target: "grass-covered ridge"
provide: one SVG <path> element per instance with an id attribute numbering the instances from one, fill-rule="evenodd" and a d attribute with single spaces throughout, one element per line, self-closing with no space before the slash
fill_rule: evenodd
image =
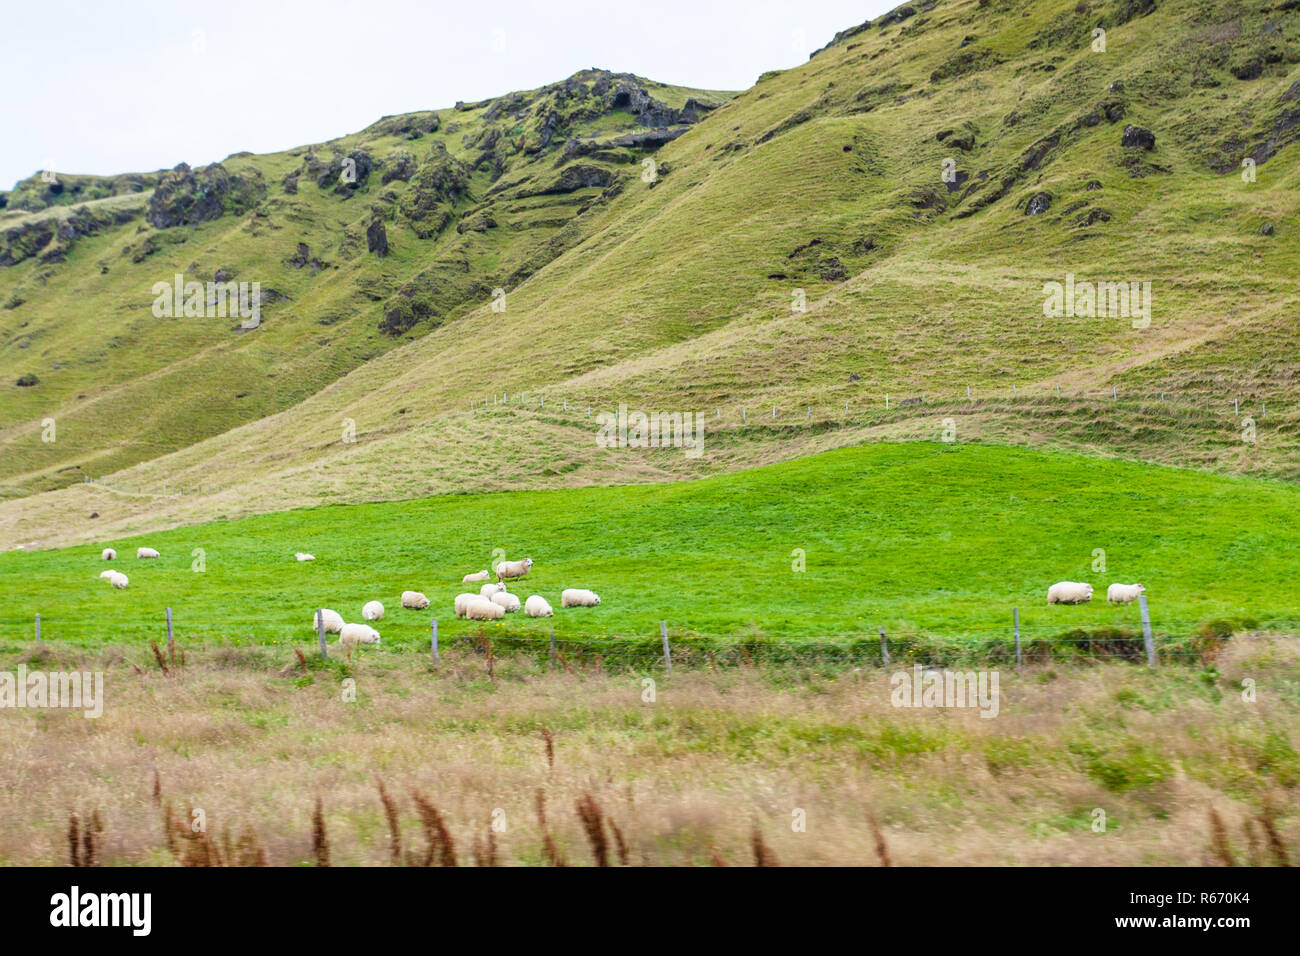
<path id="1" fill-rule="evenodd" d="M 713 474 L 873 439 L 934 439 L 948 416 L 962 439 L 1065 448 L 1233 473 L 1300 477 L 1300 392 L 1297 388 L 1300 186 L 1300 25 L 1277 9 L 1218 1 L 947 0 L 915 4 L 844 36 L 800 67 L 768 74 L 660 146 L 637 137 L 654 130 L 609 88 L 592 118 L 565 91 L 574 82 L 595 96 L 596 76 L 454 109 L 382 120 L 361 134 L 271 157 L 232 156 L 229 171 L 267 189 L 252 211 L 136 237 L 133 225 L 86 236 L 61 263 L 27 260 L 0 275 L 26 302 L 0 314 L 0 492 L 29 497 L 0 504 L 0 546 L 45 545 L 322 503 L 421 497 L 450 491 L 627 483 Z M 233 267 L 241 279 L 275 262 L 284 294 L 250 335 L 175 320 L 160 337 L 130 271 L 147 238 L 157 241 L 144 270 Z M 720 410 L 730 435 L 689 468 L 679 460 L 612 467 L 591 455 L 591 429 L 551 413 L 566 398 L 573 407 Z M 1044 282 L 1151 281 L 1154 309 L 1145 329 L 1124 318 L 1043 315 Z M 350 199 L 321 175 L 360 148 L 377 164 Z M 113 472 L 148 495 L 111 497 L 75 482 Z M 239 494 L 162 498 L 164 487 L 239 486 Z M 686 111 L 693 95 L 647 85 L 666 111 Z M 546 421 L 519 413 L 519 394 L 548 396 Z M 368 252 L 366 232 L 377 217 L 387 231 L 388 256 Z M 468 421 L 469 409 L 496 393 L 513 402 Z M 578 133 L 542 147 L 552 115 Z M 1150 132 L 1153 148 L 1124 144 L 1128 126 Z M 883 412 L 884 395 L 927 401 Z M 41 440 L 44 417 L 58 421 L 58 443 Z M 659 175 L 646 183 L 640 161 L 652 151 Z M 759 425 L 754 412 L 775 407 L 778 428 Z M 495 287 L 508 291 L 504 315 L 489 305 Z M 1106 52 L 1093 50 L 1091 29 L 1106 28 Z M 355 422 L 357 443 L 340 441 L 343 420 Z M 791 311 L 796 289 L 805 293 L 807 312 Z M 41 379 L 33 388 L 11 384 L 28 372 Z M 1240 176 L 1244 159 L 1256 163 L 1253 183 Z M 941 180 L 950 158 L 959 180 Z M 94 335 L 74 318 L 92 314 Z M 1242 440 L 1250 416 L 1258 440 Z"/>
<path id="2" fill-rule="evenodd" d="M 679 635 L 797 642 L 872 637 L 881 625 L 898 638 L 921 633 L 950 637 L 1009 636 L 1012 606 L 1019 606 L 1026 639 L 1052 637 L 1076 628 L 1138 628 L 1137 605 L 1110 608 L 1103 599 L 1108 582 L 1145 583 L 1157 633 L 1186 636 L 1211 619 L 1295 621 L 1300 615 L 1294 583 L 1300 558 L 1290 543 L 1300 490 L 1286 484 L 1066 454 L 973 445 L 911 443 L 857 447 L 694 482 L 474 495 L 289 511 L 56 550 L 0 554 L 0 633 L 13 640 L 28 635 L 39 611 L 47 640 L 95 643 L 160 637 L 164 605 L 174 607 L 180 640 L 310 641 L 312 609 L 325 605 L 356 621 L 365 600 L 380 599 L 388 611 L 378 626 L 387 645 L 426 646 L 430 618 L 437 616 L 445 639 L 480 630 L 455 619 L 451 605 L 463 574 L 487 567 L 498 547 L 510 558 L 534 557 L 534 572 L 511 590 L 545 595 L 557 610 L 554 619 L 532 621 L 517 613 L 484 629 L 493 636 L 654 637 L 662 619 Z M 1097 595 L 1088 607 L 1046 607 L 1046 587 L 1062 579 L 1093 582 Z M 120 592 L 98 579 L 100 547 L 115 546 L 132 586 Z M 590 587 L 603 597 L 599 608 L 560 610 L 559 593 L 565 587 Z M 433 601 L 428 612 L 403 611 L 398 596 L 406 589 L 422 591 Z M 134 559 L 139 543 L 159 548 L 161 560 Z M 299 550 L 317 555 L 311 564 L 293 560 Z M 802 548 L 806 571 L 792 569 Z M 1101 549 L 1107 571 L 1093 570 Z M 200 548 L 205 571 L 193 571 Z"/>

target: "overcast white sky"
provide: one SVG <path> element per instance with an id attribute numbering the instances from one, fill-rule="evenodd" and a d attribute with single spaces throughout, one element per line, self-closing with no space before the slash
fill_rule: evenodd
<path id="1" fill-rule="evenodd" d="M 33 0 L 4 9 L 0 83 L 0 190 L 46 167 L 58 172 L 107 174 L 209 163 L 241 150 L 270 152 L 361 130 L 382 115 L 434 108 L 543 85 L 592 66 L 700 88 L 744 90 L 765 70 L 795 66 L 839 31 L 878 16 L 903 0 L 623 0 L 544 2 L 425 2 L 394 0 L 230 0 L 195 2 L 141 0 L 52 3 Z"/>

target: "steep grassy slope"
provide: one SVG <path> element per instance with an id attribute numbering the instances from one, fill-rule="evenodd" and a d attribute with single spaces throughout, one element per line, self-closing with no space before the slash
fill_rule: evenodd
<path id="1" fill-rule="evenodd" d="M 0 484 L 12 486 L 9 495 L 65 485 L 155 457 L 293 405 L 377 355 L 518 284 L 584 235 L 578 209 L 600 199 L 624 167 L 633 167 L 726 98 L 592 69 L 546 88 L 438 111 L 385 118 L 356 135 L 271 156 L 236 155 L 209 168 L 106 179 L 57 175 L 53 184 L 34 176 L 5 197 L 0 229 Z M 178 273 L 188 282 L 260 282 L 263 324 L 250 336 L 238 317 L 154 316 L 155 282 L 170 284 Z M 57 421 L 56 442 L 43 441 L 26 426 L 49 417 Z M 23 375 L 36 375 L 36 386 L 19 387 Z"/>
<path id="2" fill-rule="evenodd" d="M 866 440 L 939 437 L 949 418 L 956 439 L 1050 445 L 1176 464 L 1293 478 L 1300 474 L 1300 407 L 1296 379 L 1300 259 L 1297 249 L 1298 24 L 1281 6 L 1196 0 L 1088 3 L 964 1 L 914 4 L 842 36 L 800 68 L 769 75 L 657 151 L 658 178 L 645 183 L 634 165 L 566 228 L 574 242 L 509 293 L 506 314 L 484 304 L 367 363 L 293 407 L 116 476 L 134 495 L 83 487 L 0 505 L 0 542 L 60 541 L 315 503 L 424 495 L 455 490 L 574 485 L 702 475 Z M 645 410 L 700 410 L 710 413 L 710 439 L 704 457 L 598 449 L 587 411 L 623 404 Z M 1131 317 L 1045 316 L 1043 284 L 1067 279 L 1151 283 L 1151 323 L 1135 328 Z M 37 461 L 40 400 L 29 397 L 7 436 L 9 454 Z M 227 491 L 176 498 L 165 489 L 224 486 Z M 1105 52 L 1094 51 L 1092 29 L 1106 29 Z M 1255 162 L 1253 183 L 1239 175 L 1243 159 Z M 127 437 L 106 422 L 99 434 Z"/>
<path id="3" fill-rule="evenodd" d="M 933 443 L 858 447 L 695 482 L 486 495 L 453 495 L 417 501 L 298 510 L 111 541 L 132 584 L 119 592 L 100 579 L 99 546 L 0 554 L 0 636 L 18 640 L 41 612 L 45 637 L 58 643 L 136 640 L 159 635 L 163 606 L 173 606 L 183 640 L 308 641 L 314 608 L 325 605 L 356 621 L 363 602 L 379 598 L 388 610 L 379 628 L 387 644 L 426 646 L 430 617 L 438 617 L 444 638 L 478 631 L 480 625 L 455 620 L 451 606 L 464 574 L 488 567 L 497 549 L 510 558 L 534 557 L 535 570 L 511 590 L 545 595 L 557 610 L 553 619 L 528 620 L 521 613 L 487 626 L 492 635 L 653 638 L 664 619 L 676 634 L 798 641 L 870 637 L 883 625 L 898 643 L 922 633 L 972 638 L 1008 635 L 1012 606 L 1019 606 L 1025 639 L 1054 637 L 1076 628 L 1120 627 L 1139 634 L 1137 606 L 1107 606 L 1104 590 L 1114 580 L 1146 584 L 1158 633 L 1186 637 L 1211 618 L 1300 621 L 1293 582 L 1300 571 L 1300 554 L 1288 544 L 1300 490 L 1286 484 L 1072 455 Z M 1061 579 L 1090 581 L 1098 592 L 1090 606 L 1045 606 L 1046 586 Z M 566 587 L 591 587 L 603 598 L 599 608 L 560 609 L 560 591 Z M 407 589 L 423 591 L 433 603 L 428 611 L 402 610 L 398 598 Z M 141 543 L 163 552 L 157 561 L 133 558 Z M 314 563 L 293 560 L 299 549 L 316 555 Z"/>

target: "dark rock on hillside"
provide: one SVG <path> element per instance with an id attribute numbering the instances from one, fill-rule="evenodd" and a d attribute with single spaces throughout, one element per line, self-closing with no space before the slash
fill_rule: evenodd
<path id="1" fill-rule="evenodd" d="M 402 202 L 401 213 L 418 237 L 424 240 L 436 236 L 452 222 L 452 207 L 468 193 L 471 172 L 468 166 L 450 155 L 443 144 L 437 143 L 411 180 L 411 188 Z"/>
<path id="2" fill-rule="evenodd" d="M 298 190 L 298 172 L 292 172 L 286 174 L 283 180 L 283 188 L 285 193 L 290 195 L 297 194 Z"/>
<path id="3" fill-rule="evenodd" d="M 372 156 L 364 149 L 353 149 L 344 156 L 336 156 L 331 164 L 320 169 L 316 176 L 317 186 L 322 189 L 331 189 L 337 195 L 346 195 L 366 185 L 375 164 Z"/>
<path id="4" fill-rule="evenodd" d="M 141 208 L 121 208 L 105 211 L 82 205 L 62 216 L 52 212 L 43 218 L 35 219 L 0 232 L 0 266 L 14 265 L 30 257 L 39 255 L 41 260 L 49 262 L 63 261 L 78 239 L 133 220 L 140 214 Z"/>
<path id="5" fill-rule="evenodd" d="M 19 387 L 32 387 L 38 384 L 39 380 L 36 375 L 28 373 L 21 376 L 17 379 L 16 384 Z"/>
<path id="6" fill-rule="evenodd" d="M 1047 211 L 1050 207 L 1052 196 L 1048 193 L 1044 192 L 1040 192 L 1033 195 L 1026 204 L 1024 214 L 1028 216 L 1038 215 Z"/>
<path id="7" fill-rule="evenodd" d="M 614 172 L 606 168 L 578 163 L 564 168 L 556 179 L 548 185 L 532 188 L 521 189 L 517 194 L 521 198 L 532 196 L 562 194 L 573 192 L 583 188 L 606 187 L 614 183 L 617 177 Z"/>
<path id="8" fill-rule="evenodd" d="M 368 251 L 376 254 L 381 258 L 386 257 L 388 250 L 388 244 L 385 227 L 382 220 L 374 219 L 368 227 L 366 234 Z"/>
<path id="9" fill-rule="evenodd" d="M 402 136 L 411 140 L 418 139 L 427 133 L 433 133 L 439 129 L 440 121 L 436 113 L 431 111 L 384 117 L 364 130 L 363 133 L 378 136 Z M 461 104 L 456 104 L 459 109 Z"/>
<path id="10" fill-rule="evenodd" d="M 418 169 L 418 165 L 414 156 L 408 150 L 401 149 L 389 154 L 383 161 L 383 173 L 381 177 L 381 183 L 385 185 L 393 181 L 398 180 L 405 182 L 413 178 Z"/>
<path id="11" fill-rule="evenodd" d="M 266 196 L 265 185 L 258 179 L 250 180 L 240 175 L 232 175 L 218 162 L 194 171 L 184 162 L 163 175 L 151 198 L 147 218 L 150 224 L 161 229 L 184 225 L 192 225 L 217 219 L 228 210 L 235 213 L 244 212 Z"/>
<path id="12" fill-rule="evenodd" d="M 1124 147 L 1151 150 L 1155 148 L 1155 136 L 1150 130 L 1134 125 L 1129 125 L 1124 128 L 1121 142 Z"/>

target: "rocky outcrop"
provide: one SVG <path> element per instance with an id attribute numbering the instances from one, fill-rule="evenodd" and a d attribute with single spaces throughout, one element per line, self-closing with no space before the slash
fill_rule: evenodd
<path id="1" fill-rule="evenodd" d="M 140 215 L 144 208 L 142 198 L 138 204 L 131 206 L 119 206 L 106 210 L 94 205 L 79 206 L 66 213 L 60 210 L 53 210 L 39 218 L 33 218 L 0 233 L 0 266 L 11 266 L 37 255 L 43 261 L 52 262 L 63 261 L 78 239 L 133 220 Z"/>
<path id="2" fill-rule="evenodd" d="M 385 228 L 382 220 L 374 219 L 368 227 L 366 234 L 368 251 L 376 254 L 381 258 L 386 256 L 389 248 Z"/>
<path id="3" fill-rule="evenodd" d="M 1025 216 L 1033 216 L 1041 214 L 1047 211 L 1050 207 L 1052 198 L 1050 194 L 1046 192 L 1038 192 L 1031 197 L 1026 204 L 1024 212 Z"/>
<path id="4" fill-rule="evenodd" d="M 1134 125 L 1129 125 L 1124 128 L 1121 143 L 1125 148 L 1138 148 L 1149 151 L 1155 148 L 1155 136 L 1150 130 Z"/>
<path id="5" fill-rule="evenodd" d="M 265 198 L 266 190 L 259 176 L 254 179 L 229 174 L 222 164 L 214 163 L 195 171 L 183 162 L 163 175 L 150 201 L 147 219 L 155 228 L 163 229 L 183 225 L 192 225 L 217 219 L 226 212 L 241 213 Z"/>

